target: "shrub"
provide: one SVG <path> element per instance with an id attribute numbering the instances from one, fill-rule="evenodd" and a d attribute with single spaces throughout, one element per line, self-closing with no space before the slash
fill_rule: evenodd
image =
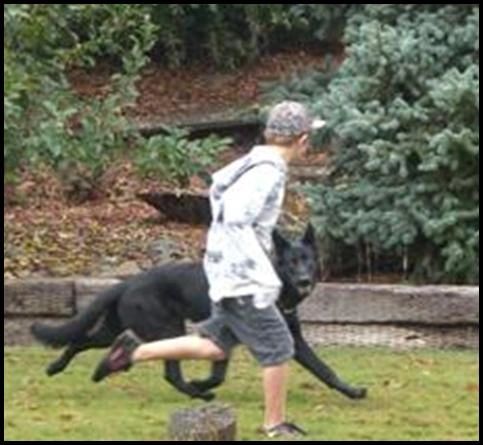
<path id="1" fill-rule="evenodd" d="M 318 137 L 330 142 L 331 159 L 330 176 L 324 184 L 312 184 L 306 188 L 330 263 L 347 263 L 356 258 L 359 271 L 373 271 L 390 257 L 397 260 L 390 265 L 405 276 L 417 281 L 468 283 L 477 282 L 479 266 L 479 48 L 478 43 L 479 7 L 467 5 L 366 5 L 352 10 L 345 35 L 347 59 L 328 83 L 324 75 L 303 80 L 289 89 L 281 90 L 277 100 L 288 97 L 308 102 L 315 112 L 328 119 L 328 125 Z"/>
<path id="2" fill-rule="evenodd" d="M 150 138 L 136 150 L 135 163 L 140 173 L 144 176 L 154 178 L 174 181 L 184 185 L 194 175 L 198 175 L 204 178 L 208 175 L 206 170 L 215 160 L 217 154 L 233 142 L 228 138 L 219 138 L 215 136 L 197 140 L 188 140 L 188 131 L 178 128 L 167 129 L 167 134 L 154 136 Z"/>
<path id="3" fill-rule="evenodd" d="M 308 188 L 324 237 L 333 241 L 333 253 L 342 245 L 353 246 L 360 251 L 362 246 L 364 263 L 373 262 L 376 254 L 395 253 L 401 258 L 400 264 L 413 279 L 435 282 L 471 283 L 478 281 L 479 241 L 479 98 L 478 32 L 479 26 L 478 7 L 442 5 L 372 5 L 352 17 L 347 30 L 348 58 L 324 95 L 314 98 L 315 108 L 329 119 L 333 142 L 338 148 L 334 151 L 333 170 L 328 183 Z"/>

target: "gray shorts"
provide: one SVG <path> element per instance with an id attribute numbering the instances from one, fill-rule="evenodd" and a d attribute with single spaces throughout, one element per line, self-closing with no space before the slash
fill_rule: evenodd
<path id="1" fill-rule="evenodd" d="M 228 355 L 233 347 L 241 343 L 246 345 L 261 366 L 265 367 L 279 365 L 291 359 L 294 354 L 294 341 L 287 325 L 279 310 L 274 304 L 264 309 L 255 308 L 252 296 L 225 298 L 221 302 L 212 304 L 212 314 L 210 318 L 198 326 L 198 330 L 201 336 L 211 339 L 215 343 Z"/>

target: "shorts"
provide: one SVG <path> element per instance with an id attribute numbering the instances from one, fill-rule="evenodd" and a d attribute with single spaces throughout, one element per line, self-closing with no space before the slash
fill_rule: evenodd
<path id="1" fill-rule="evenodd" d="M 212 303 L 212 314 L 210 318 L 198 326 L 198 332 L 203 337 L 209 338 L 229 356 L 232 348 L 240 343 L 245 345 L 262 367 L 275 366 L 286 362 L 294 356 L 294 341 L 286 323 L 275 303 L 264 309 L 258 309 L 253 305 L 253 296 L 244 296 L 242 297 L 226 298 L 217 303 Z"/>

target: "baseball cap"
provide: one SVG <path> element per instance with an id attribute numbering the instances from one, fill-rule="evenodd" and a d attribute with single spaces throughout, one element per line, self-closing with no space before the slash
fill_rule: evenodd
<path id="1" fill-rule="evenodd" d="M 266 132 L 274 136 L 296 136 L 308 132 L 322 128 L 326 125 L 326 121 L 311 116 L 307 108 L 301 103 L 293 101 L 283 101 L 274 106 L 269 112 L 266 124 Z"/>

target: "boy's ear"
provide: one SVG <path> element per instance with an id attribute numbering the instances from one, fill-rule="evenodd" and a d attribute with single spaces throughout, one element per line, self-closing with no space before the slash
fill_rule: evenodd
<path id="1" fill-rule="evenodd" d="M 304 144 L 305 143 L 309 140 L 309 136 L 310 137 L 308 133 L 304 133 L 304 134 L 300 136 L 300 142 Z"/>
<path id="2" fill-rule="evenodd" d="M 307 245 L 315 246 L 316 244 L 316 239 L 315 230 L 311 222 L 307 226 L 305 233 L 303 237 L 302 242 Z"/>
<path id="3" fill-rule="evenodd" d="M 283 237 L 277 229 L 275 229 L 272 234 L 272 238 L 275 246 L 276 252 L 280 253 L 284 251 L 290 247 L 290 243 Z"/>

